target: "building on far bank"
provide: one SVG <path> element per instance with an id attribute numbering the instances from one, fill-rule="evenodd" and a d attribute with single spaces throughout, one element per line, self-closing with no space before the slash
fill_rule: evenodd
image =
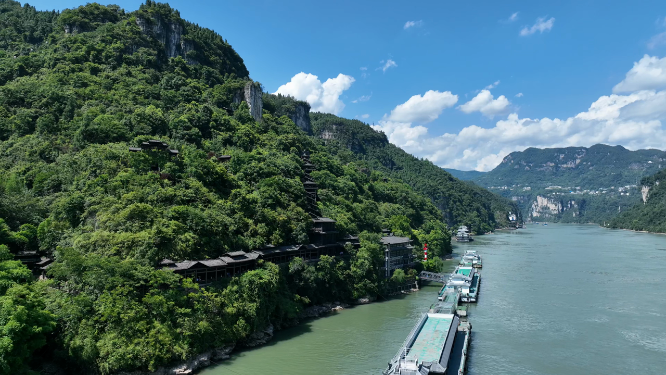
<path id="1" fill-rule="evenodd" d="M 414 265 L 415 261 L 413 253 L 413 247 L 409 238 L 395 236 L 391 235 L 382 237 L 380 242 L 384 247 L 384 257 L 385 263 L 383 268 L 385 277 L 389 278 L 392 276 L 395 269 L 400 269 L 409 267 Z"/>

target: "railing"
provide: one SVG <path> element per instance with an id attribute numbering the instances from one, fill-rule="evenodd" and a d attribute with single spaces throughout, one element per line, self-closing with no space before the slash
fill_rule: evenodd
<path id="1" fill-rule="evenodd" d="M 390 360 L 389 364 L 394 364 L 399 363 L 400 359 L 402 359 L 406 357 L 409 351 L 408 345 L 417 331 L 421 329 L 424 323 L 427 318 L 427 313 L 424 313 L 420 319 L 407 336 L 396 355 Z M 390 374 L 395 368 L 389 368 L 382 373 L 385 375 Z"/>
<path id="2" fill-rule="evenodd" d="M 423 279 L 423 280 L 439 282 L 445 285 L 449 275 L 447 274 L 443 274 L 425 271 L 423 271 L 419 274 L 419 278 Z"/>
<path id="3" fill-rule="evenodd" d="M 471 330 L 467 330 L 466 335 L 465 342 L 462 351 L 462 356 L 459 369 L 458 370 L 458 375 L 464 375 L 465 371 L 467 353 L 469 340 L 471 339 Z"/>

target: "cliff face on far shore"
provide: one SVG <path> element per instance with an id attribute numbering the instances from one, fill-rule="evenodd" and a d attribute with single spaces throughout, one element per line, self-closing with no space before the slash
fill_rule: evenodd
<path id="1" fill-rule="evenodd" d="M 666 168 L 650 176 L 642 179 L 640 184 L 641 188 L 641 200 L 634 205 L 621 213 L 610 222 L 609 226 L 615 228 L 619 228 L 660 233 L 666 233 Z"/>

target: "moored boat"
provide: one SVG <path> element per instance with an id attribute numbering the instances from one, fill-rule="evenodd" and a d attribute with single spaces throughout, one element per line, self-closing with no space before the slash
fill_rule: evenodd
<path id="1" fill-rule="evenodd" d="M 474 250 L 467 250 L 464 255 L 463 255 L 459 264 L 466 267 L 482 268 L 482 260 L 480 255 Z"/>
<path id="2" fill-rule="evenodd" d="M 480 282 L 480 273 L 474 267 L 462 267 L 458 266 L 447 282 L 444 288 L 445 289 L 457 288 L 460 292 L 460 298 L 462 302 L 475 302 L 477 301 Z"/>
<path id="3" fill-rule="evenodd" d="M 383 375 L 419 375 L 464 374 L 471 330 L 469 322 L 460 319 L 458 315 L 438 312 L 428 312 L 422 316 L 410 333 L 398 352 L 389 363 L 387 369 L 383 371 Z M 441 311 L 438 303 L 431 311 Z"/>
<path id="4" fill-rule="evenodd" d="M 462 225 L 464 226 L 460 226 L 456 234 L 456 241 L 461 242 L 469 242 L 473 241 L 473 238 L 469 230 L 466 226 Z"/>

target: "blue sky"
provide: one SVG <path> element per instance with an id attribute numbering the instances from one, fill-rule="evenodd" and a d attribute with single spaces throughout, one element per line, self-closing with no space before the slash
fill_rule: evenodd
<path id="1" fill-rule="evenodd" d="M 349 118 L 358 117 L 386 132 L 391 141 L 417 156 L 426 157 L 441 166 L 485 170 L 494 167 L 507 153 L 531 146 L 542 147 L 575 145 L 588 146 L 597 142 L 622 145 L 629 148 L 664 147 L 661 123 L 666 114 L 651 114 L 638 118 L 629 106 L 657 106 L 650 100 L 659 99 L 664 85 L 649 85 L 650 81 L 661 82 L 661 76 L 653 76 L 663 66 L 666 75 L 666 32 L 666 1 L 411 1 L 228 1 L 178 0 L 169 2 L 185 19 L 219 32 L 242 56 L 253 79 L 262 83 L 268 92 L 282 91 L 312 101 L 313 107 Z M 30 1 L 39 9 L 62 9 L 81 5 L 81 1 Z M 616 117 L 584 115 L 593 103 L 618 113 Z M 115 1 L 128 11 L 137 9 L 141 1 Z M 639 61 L 645 66 L 631 83 L 627 75 Z M 646 90 L 652 93 L 626 100 L 613 94 L 628 98 Z M 628 123 L 638 126 L 631 135 L 625 130 Z M 621 81 L 632 90 L 614 89 Z M 644 55 L 657 59 L 643 61 Z"/>

